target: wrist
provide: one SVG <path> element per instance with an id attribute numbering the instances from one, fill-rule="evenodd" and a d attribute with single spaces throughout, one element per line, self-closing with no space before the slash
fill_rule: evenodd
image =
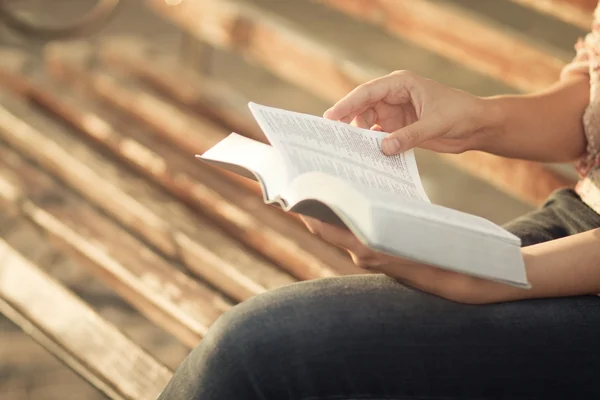
<path id="1" fill-rule="evenodd" d="M 475 150 L 489 152 L 494 152 L 495 143 L 500 142 L 506 131 L 507 119 L 506 101 L 502 97 L 496 96 L 497 97 L 478 98 L 479 102 L 476 113 L 476 124 L 469 150 Z"/>

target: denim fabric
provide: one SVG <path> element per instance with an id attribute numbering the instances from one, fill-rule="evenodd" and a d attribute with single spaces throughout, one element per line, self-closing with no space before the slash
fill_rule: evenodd
<path id="1" fill-rule="evenodd" d="M 479 306 L 458 304 L 406 287 L 383 275 L 362 275 L 318 280 L 294 284 L 253 298 L 237 306 L 218 320 L 201 343 L 185 360 L 159 398 L 163 400 L 270 400 L 424 399 L 433 400 L 468 399 L 524 399 L 600 399 L 600 298 L 592 296 L 535 300 Z M 555 194 L 544 208 L 508 226 L 524 238 L 525 245 L 594 228 L 596 213 L 585 226 L 579 218 L 587 215 L 573 191 L 562 191 Z"/>
<path id="2" fill-rule="evenodd" d="M 564 237 L 600 227 L 600 215 L 581 201 L 580 197 L 571 189 L 565 189 L 554 192 L 541 208 L 523 216 L 508 224 L 504 227 L 520 237 L 524 246 L 530 245 Z"/>

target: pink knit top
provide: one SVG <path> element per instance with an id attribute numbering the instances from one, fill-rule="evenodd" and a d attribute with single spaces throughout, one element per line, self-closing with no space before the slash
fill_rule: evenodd
<path id="1" fill-rule="evenodd" d="M 577 51 L 575 59 L 562 70 L 561 80 L 576 75 L 584 75 L 589 77 L 591 85 L 590 103 L 584 113 L 583 122 L 587 143 L 587 150 L 585 155 L 577 162 L 576 167 L 578 172 L 582 178 L 576 186 L 576 190 L 583 201 L 600 214 L 600 3 L 594 13 L 594 20 L 591 31 L 585 38 L 579 40 L 575 47 Z"/>

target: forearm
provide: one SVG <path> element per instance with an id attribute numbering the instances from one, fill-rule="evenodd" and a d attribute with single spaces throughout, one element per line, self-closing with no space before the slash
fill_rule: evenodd
<path id="1" fill-rule="evenodd" d="M 475 149 L 507 157 L 546 162 L 563 162 L 572 161 L 582 155 L 585 149 L 585 138 L 582 117 L 589 100 L 589 81 L 584 76 L 563 81 L 542 92 L 528 95 L 509 95 L 486 98 L 484 107 L 487 124 L 482 130 L 474 145 Z"/>
<path id="2" fill-rule="evenodd" d="M 559 297 L 600 293 L 600 228 L 575 235 L 523 248 L 523 252 L 527 268 L 528 277 L 533 288 L 525 293 L 525 297 L 531 298 L 548 297 Z M 518 299 L 523 297 L 515 293 Z"/>
<path id="3" fill-rule="evenodd" d="M 411 262 L 385 265 L 376 270 L 418 289 L 458 302 L 477 304 L 511 301 L 524 299 L 581 295 L 600 293 L 600 228 L 587 232 L 528 247 L 522 249 L 529 281 L 532 285 L 532 289 L 521 289 L 498 283 L 442 270 L 426 265 L 416 265 Z"/>

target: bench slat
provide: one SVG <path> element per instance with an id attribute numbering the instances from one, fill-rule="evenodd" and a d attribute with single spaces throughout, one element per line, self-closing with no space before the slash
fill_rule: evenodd
<path id="1" fill-rule="evenodd" d="M 479 176 L 491 181 L 496 181 L 496 186 L 507 192 L 529 193 L 534 203 L 538 204 L 544 201 L 548 194 L 559 187 L 572 185 L 571 180 L 553 172 L 547 173 L 545 167 L 540 164 L 534 165 L 530 163 L 504 159 L 479 153 L 472 152 L 466 154 L 448 156 L 448 161 L 470 173 L 472 168 L 464 168 L 468 165 L 479 171 Z M 131 72 L 140 74 L 163 88 L 168 95 L 179 98 L 178 93 L 187 92 L 187 98 L 195 99 L 203 97 L 202 87 L 200 81 L 197 86 L 189 85 L 189 79 L 182 80 L 177 78 L 185 75 L 182 67 L 174 65 L 168 68 L 157 66 L 161 60 L 153 57 L 150 51 L 144 48 L 143 42 L 130 39 L 125 41 L 125 45 L 119 47 L 120 39 L 115 39 L 104 41 L 101 47 L 101 57 L 109 63 L 114 63 Z M 227 110 L 223 110 L 219 107 L 213 107 L 213 112 L 218 113 L 223 120 L 228 120 Z M 515 182 L 514 176 L 523 177 Z M 164 79 L 168 79 L 168 84 L 161 83 Z M 456 159 L 462 159 L 461 163 L 456 163 Z M 243 103 L 241 96 L 235 95 Z M 519 188 L 514 184 L 522 184 Z M 541 175 L 545 179 L 538 179 Z M 528 178 L 530 172 L 532 176 Z"/>
<path id="2" fill-rule="evenodd" d="M 75 42 L 67 44 L 52 44 L 46 47 L 46 63 L 56 77 L 72 86 L 76 86 L 83 91 L 91 91 L 92 97 L 102 99 L 104 103 L 112 105 L 111 109 L 139 121 L 166 141 L 179 148 L 183 155 L 190 157 L 204 152 L 226 137 L 231 131 L 206 118 L 177 107 L 177 105 L 153 94 L 151 87 L 143 86 L 136 80 L 122 78 L 108 71 L 91 68 L 85 65 L 95 58 L 94 46 L 85 42 Z M 229 178 L 261 195 L 260 187 L 252 181 L 220 169 Z M 261 141 L 267 140 L 263 134 L 254 130 Z M 231 106 L 229 102 L 221 106 Z M 250 125 L 250 118 L 245 121 Z M 246 115 L 249 116 L 246 106 Z"/>
<path id="3" fill-rule="evenodd" d="M 4 108 L 0 108 L 0 136 L 38 162 L 93 202 L 104 209 L 128 227 L 141 235 L 172 258 L 182 262 L 192 271 L 203 277 L 237 300 L 242 300 L 266 290 L 294 282 L 292 278 L 268 262 L 250 254 L 241 246 L 213 227 L 209 222 L 191 214 L 181 205 L 176 203 L 140 181 L 136 182 L 130 175 L 113 165 L 105 158 L 65 131 L 67 127 L 62 127 L 13 100 L 4 99 Z M 6 109 L 10 104 L 10 111 Z"/>
<path id="4" fill-rule="evenodd" d="M 19 196 L 4 197 L 5 191 L 0 193 L 0 203 L 13 203 L 20 214 L 26 217 L 46 234 L 57 245 L 75 256 L 80 263 L 105 282 L 150 319 L 174 335 L 189 347 L 195 346 L 218 317 L 232 306 L 229 300 L 205 284 L 190 278 L 155 253 L 86 203 L 55 182 L 46 174 L 30 165 L 15 152 L 0 144 L 0 181 L 3 187 L 13 186 L 12 192 Z M 31 246 L 39 246 L 36 240 Z"/>
<path id="5" fill-rule="evenodd" d="M 388 31 L 427 49 L 508 84 L 523 91 L 533 91 L 543 89 L 556 81 L 565 62 L 534 46 L 519 40 L 516 36 L 512 36 L 501 29 L 490 26 L 446 5 L 426 0 L 397 1 L 393 0 L 315 0 L 359 19 L 379 25 Z"/>
<path id="6" fill-rule="evenodd" d="M 162 16 L 166 17 L 199 38 L 216 47 L 241 53 L 251 61 L 258 63 L 281 78 L 305 89 L 329 101 L 336 101 L 364 81 L 383 75 L 386 71 L 359 62 L 341 50 L 321 43 L 303 32 L 297 30 L 282 19 L 265 10 L 239 1 L 223 0 L 216 1 L 212 0 L 186 1 L 173 5 L 164 0 L 149 0 L 149 4 Z"/>
<path id="7" fill-rule="evenodd" d="M 215 169 L 191 159 L 185 159 L 165 145 L 152 140 L 152 133 L 140 132 L 139 128 L 129 130 L 127 135 L 98 112 L 99 108 L 89 101 L 77 100 L 76 104 L 67 101 L 58 91 L 43 90 L 43 85 L 39 83 L 27 85 L 27 94 L 74 126 L 91 139 L 102 145 L 144 175 L 154 180 L 176 196 L 191 205 L 202 208 L 233 234 L 300 279 L 310 279 L 340 275 L 362 273 L 344 254 L 310 234 L 305 228 L 290 223 L 290 219 L 278 210 L 264 205 L 261 198 L 226 180 Z M 19 79 L 19 75 L 4 72 L 4 76 L 14 80 Z"/>
<path id="8" fill-rule="evenodd" d="M 206 42 L 224 49 L 241 52 L 252 61 L 260 64 L 273 73 L 316 94 L 327 100 L 338 100 L 356 85 L 370 78 L 383 74 L 384 72 L 363 63 L 354 61 L 344 64 L 345 57 L 333 49 L 326 51 L 327 47 L 278 19 L 265 12 L 233 0 L 216 1 L 212 0 L 205 0 L 194 2 L 182 2 L 176 5 L 171 5 L 164 0 L 149 0 L 155 10 Z M 468 154 L 458 155 L 440 155 L 448 162 L 526 202 L 538 205 L 555 189 L 572 185 L 572 181 L 534 162 L 511 160 L 489 154 L 472 152 Z M 242 24 L 248 37 L 243 43 L 236 42 L 236 28 Z M 282 57 L 287 58 L 289 54 L 291 62 L 282 62 Z M 337 71 L 337 80 L 330 76 L 333 71 Z M 302 57 L 303 63 L 295 62 L 295 57 Z M 273 54 L 277 56 L 278 62 L 272 60 Z M 338 84 L 342 76 L 344 85 Z M 311 67 L 305 66 L 309 59 Z M 518 175 L 512 176 L 514 171 L 518 171 Z M 272 49 L 271 54 L 265 49 Z"/>
<path id="9" fill-rule="evenodd" d="M 143 400 L 154 400 L 171 377 L 171 372 L 123 335 L 113 326 L 105 321 L 88 306 L 12 248 L 0 238 L 0 312 L 12 321 L 58 358 L 75 370 L 112 399 Z"/>
<path id="10" fill-rule="evenodd" d="M 589 30 L 592 24 L 593 16 L 593 12 L 598 3 L 597 0 L 511 0 L 511 1 L 547 14 L 564 21 L 577 26 L 585 30 Z"/>
<path id="11" fill-rule="evenodd" d="M 248 101 L 232 88 L 220 82 L 216 82 L 191 71 L 172 55 L 164 54 L 156 54 L 156 50 L 139 38 L 119 36 L 103 39 L 98 46 L 98 57 L 104 63 L 112 67 L 117 68 L 142 79 L 163 94 L 190 110 L 200 115 L 206 115 L 232 131 L 240 133 L 257 140 L 266 141 L 265 136 L 251 116 L 247 105 Z"/>
<path id="12" fill-rule="evenodd" d="M 482 152 L 470 151 L 462 154 L 440 154 L 441 158 L 454 166 L 489 182 L 504 192 L 534 205 L 541 205 L 551 193 L 560 188 L 573 187 L 573 180 L 556 171 L 552 170 L 540 163 L 503 158 Z"/>
<path id="13" fill-rule="evenodd" d="M 66 79 L 72 77 L 64 75 L 74 74 L 79 79 L 75 81 L 82 88 L 87 88 L 86 81 L 89 75 L 93 78 L 95 94 L 122 109 L 152 127 L 158 132 L 164 135 L 178 145 L 182 150 L 183 155 L 190 156 L 210 148 L 229 134 L 226 129 L 205 118 L 188 114 L 152 94 L 138 90 L 134 91 L 128 88 L 134 86 L 134 82 L 118 82 L 126 87 L 121 86 L 108 74 L 95 74 L 96 70 L 88 65 L 94 61 L 94 46 L 86 42 L 74 42 L 66 44 L 58 43 L 53 43 L 47 46 L 44 51 L 48 65 L 52 67 L 54 72 L 59 76 Z"/>

